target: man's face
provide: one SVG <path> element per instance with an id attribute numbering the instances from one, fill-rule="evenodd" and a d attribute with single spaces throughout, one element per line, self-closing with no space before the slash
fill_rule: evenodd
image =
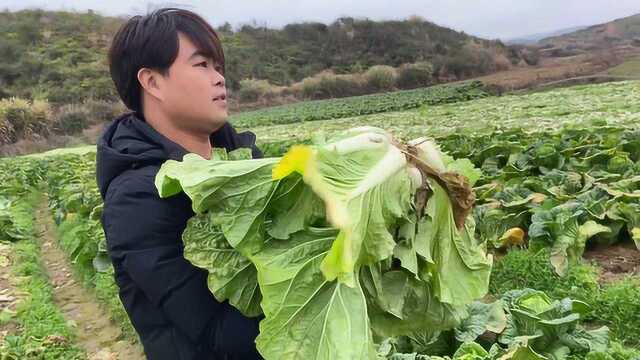
<path id="1" fill-rule="evenodd" d="M 178 33 L 179 43 L 179 51 L 176 59 L 170 67 L 167 76 L 161 78 L 162 85 L 161 89 L 163 96 L 162 105 L 169 118 L 176 122 L 175 126 L 191 131 L 207 133 L 211 133 L 224 124 L 228 117 L 225 82 L 224 76 L 220 73 L 221 67 L 211 59 L 201 55 L 195 45 L 183 33 Z M 213 100 L 223 95 L 223 99 Z"/>

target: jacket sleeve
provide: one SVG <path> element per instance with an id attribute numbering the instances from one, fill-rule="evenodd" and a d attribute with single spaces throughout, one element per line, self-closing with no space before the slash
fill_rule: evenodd
<path id="1" fill-rule="evenodd" d="M 218 319 L 210 321 L 204 333 L 202 342 L 207 352 L 216 355 L 221 358 L 230 359 L 255 360 L 262 359 L 256 348 L 255 340 L 259 333 L 259 321 L 264 318 L 264 314 L 257 318 L 247 318 L 238 310 L 224 301 L 222 311 Z"/>
<path id="2" fill-rule="evenodd" d="M 178 195 L 163 199 L 159 197 L 151 179 L 134 178 L 127 181 L 116 188 L 106 199 L 103 214 L 105 220 L 110 252 L 121 258 L 124 269 L 136 284 L 153 304 L 159 307 L 170 322 L 193 342 L 201 345 L 211 353 L 228 355 L 234 360 L 238 355 L 242 359 L 261 359 L 256 350 L 254 341 L 259 332 L 258 323 L 260 319 L 244 317 L 237 309 L 225 302 L 218 302 L 207 287 L 207 271 L 194 266 L 184 258 L 181 236 L 184 228 L 175 224 L 185 224 L 192 213 L 184 214 L 174 209 L 185 209 L 184 201 L 191 205 L 187 197 Z"/>
<path id="3" fill-rule="evenodd" d="M 184 226 L 180 226 L 182 220 L 184 224 L 191 214 L 180 214 L 176 209 L 185 209 L 178 196 L 163 199 L 159 197 L 150 179 L 129 177 L 127 181 L 111 191 L 105 200 L 104 217 L 109 250 L 115 261 L 120 261 L 124 270 L 152 303 L 161 309 L 169 321 L 194 342 L 201 338 L 203 331 L 221 310 L 221 305 L 210 292 L 207 286 L 207 271 L 194 266 L 184 258 L 181 236 Z"/>

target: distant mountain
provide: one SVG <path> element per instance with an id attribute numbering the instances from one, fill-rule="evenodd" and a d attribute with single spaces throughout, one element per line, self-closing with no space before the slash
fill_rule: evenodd
<path id="1" fill-rule="evenodd" d="M 577 26 L 553 31 L 533 34 L 522 36 L 515 38 L 506 39 L 505 42 L 508 44 L 526 44 L 524 45 L 534 44 L 543 39 L 562 35 L 578 31 L 587 28 L 587 26 Z"/>
<path id="2" fill-rule="evenodd" d="M 588 49 L 633 44 L 640 47 L 640 13 L 628 17 L 617 19 L 613 21 L 601 24 L 590 26 L 580 30 L 557 36 L 545 37 L 538 42 L 545 45 L 551 45 L 561 47 L 565 47 L 569 46 L 577 48 Z"/>

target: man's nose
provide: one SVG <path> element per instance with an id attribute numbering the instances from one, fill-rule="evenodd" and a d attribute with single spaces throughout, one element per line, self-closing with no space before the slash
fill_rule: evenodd
<path id="1" fill-rule="evenodd" d="M 215 86 L 225 86 L 225 78 L 222 74 L 215 70 L 214 69 L 214 74 L 212 80 L 212 84 Z"/>

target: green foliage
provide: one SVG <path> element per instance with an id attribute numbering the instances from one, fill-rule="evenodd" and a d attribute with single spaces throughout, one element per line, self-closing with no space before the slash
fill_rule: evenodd
<path id="1" fill-rule="evenodd" d="M 570 263 L 577 263 L 583 248 L 591 243 L 606 243 L 638 239 L 638 220 L 634 210 L 637 206 L 639 147 L 637 143 L 637 127 L 640 111 L 637 82 L 621 83 L 579 87 L 523 96 L 494 97 L 449 105 L 427 106 L 412 112 L 390 113 L 309 123 L 293 123 L 281 126 L 266 125 L 252 128 L 269 155 L 279 155 L 283 148 L 300 141 L 310 141 L 311 135 L 321 129 L 330 135 L 350 126 L 375 125 L 393 129 L 403 139 L 423 135 L 425 126 L 449 154 L 457 158 L 469 158 L 475 166 L 483 170 L 483 175 L 476 185 L 478 200 L 475 212 L 479 237 L 494 246 L 502 246 L 502 237 L 510 228 L 518 228 L 525 233 L 524 241 L 528 240 L 533 247 L 555 247 L 557 270 L 562 273 Z M 610 227 L 586 239 L 579 229 L 590 221 L 594 225 Z M 530 229 L 535 219 L 534 232 L 527 238 L 526 234 Z"/>
<path id="2" fill-rule="evenodd" d="M 33 222 L 32 217 L 32 205 L 22 201 L 43 177 L 43 172 L 40 164 L 37 159 L 22 158 L 11 158 L 9 159 L 0 159 L 0 240 L 17 240 L 27 238 L 32 235 Z"/>
<path id="3" fill-rule="evenodd" d="M 384 65 L 396 67 L 406 63 L 415 63 L 438 56 L 446 60 L 452 57 L 466 43 L 473 40 L 478 47 L 506 53 L 506 49 L 497 47 L 494 42 L 473 38 L 465 34 L 441 27 L 423 19 L 410 19 L 402 21 L 376 21 L 346 17 L 342 17 L 328 25 L 312 22 L 288 24 L 281 31 L 253 25 L 243 25 L 239 30 L 234 32 L 227 29 L 222 34 L 229 65 L 229 83 L 233 89 L 237 89 L 239 79 L 248 78 L 268 79 L 271 84 L 288 85 L 326 70 L 331 70 L 337 74 L 356 73 L 362 69 L 377 65 Z M 474 62 L 475 58 L 466 61 Z"/>
<path id="4" fill-rule="evenodd" d="M 377 65 L 368 69 L 364 74 L 365 80 L 366 78 L 368 88 L 374 91 L 388 91 L 394 88 L 396 75 L 396 71 L 393 67 L 385 65 Z"/>
<path id="5" fill-rule="evenodd" d="M 425 62 L 420 62 L 413 64 L 405 64 L 398 69 L 398 75 L 396 83 L 399 88 L 408 89 L 413 88 L 430 86 L 436 82 L 433 76 L 434 69 L 431 63 Z"/>
<path id="6" fill-rule="evenodd" d="M 110 121 L 125 110 L 124 105 L 119 102 L 89 99 L 79 103 L 68 104 L 52 108 L 47 100 L 37 100 L 31 101 L 18 98 L 0 99 L 0 145 L 14 143 L 22 139 L 37 139 L 49 136 L 53 133 L 58 134 L 76 134 L 90 125 L 96 123 Z"/>
<path id="7" fill-rule="evenodd" d="M 525 288 L 532 288 L 540 290 L 555 298 L 569 297 L 594 304 L 599 288 L 597 278 L 598 274 L 596 268 L 586 265 L 582 265 L 571 267 L 567 275 L 562 277 L 556 274 L 549 261 L 549 249 L 543 249 L 537 252 L 513 249 L 508 251 L 506 255 L 495 262 L 490 280 L 490 294 L 501 295 L 512 289 Z"/>
<path id="8" fill-rule="evenodd" d="M 383 112 L 366 115 L 351 114 L 348 118 L 337 116 L 320 122 L 292 120 L 288 123 L 277 126 L 268 121 L 242 122 L 238 123 L 239 130 L 251 130 L 256 134 L 259 146 L 282 143 L 287 141 L 295 143 L 308 141 L 320 129 L 329 136 L 354 126 L 376 126 L 390 131 L 398 138 L 406 140 L 422 136 L 428 131 L 429 136 L 438 139 L 462 135 L 477 137 L 498 131 L 517 129 L 512 135 L 517 141 L 518 131 L 525 135 L 531 133 L 554 130 L 566 124 L 576 124 L 580 126 L 604 120 L 610 125 L 619 126 L 636 126 L 640 121 L 640 81 L 628 81 L 593 85 L 577 86 L 523 95 L 489 96 L 462 102 L 436 103 L 434 105 L 416 106 L 414 110 Z M 465 141 L 460 141 L 460 146 L 472 146 L 475 144 Z M 278 107 L 263 109 L 265 115 Z M 392 97 L 403 92 L 388 94 Z M 247 113 L 255 116 L 259 113 Z"/>
<path id="9" fill-rule="evenodd" d="M 301 87 L 302 98 L 311 99 L 316 99 L 337 98 L 360 95 L 365 93 L 364 86 L 358 77 L 347 75 L 335 74 L 329 71 L 325 71 L 308 78 L 303 79 Z"/>
<path id="10" fill-rule="evenodd" d="M 555 359 L 560 360 L 607 354 L 629 352 L 619 346 L 609 348 L 609 331 L 607 327 L 591 328 L 584 327 L 579 320 L 591 310 L 589 304 L 568 298 L 553 300 L 543 292 L 527 288 L 520 290 L 512 290 L 506 293 L 496 302 L 489 304 L 476 302 L 468 306 L 469 316 L 452 331 L 439 332 L 425 331 L 404 337 L 386 339 L 378 349 L 379 358 L 390 359 L 424 359 L 429 360 L 460 359 L 490 360 L 509 359 L 521 359 L 540 360 Z"/>
<path id="11" fill-rule="evenodd" d="M 586 356 L 578 355 L 569 357 L 570 360 L 580 360 L 584 359 L 589 360 L 635 360 L 640 358 L 640 350 L 632 348 L 625 347 L 617 342 L 611 342 L 610 348 L 605 351 L 588 353 Z"/>
<path id="12" fill-rule="evenodd" d="M 186 258 L 209 271 L 209 287 L 220 302 L 227 300 L 249 317 L 264 313 L 256 343 L 264 358 L 319 359 L 367 359 L 372 357 L 374 338 L 406 334 L 425 329 L 451 329 L 465 314 L 466 305 L 486 294 L 492 260 L 485 247 L 475 241 L 473 218 L 459 227 L 455 224 L 457 203 L 465 201 L 451 195 L 453 183 L 443 180 L 444 186 L 436 182 L 440 175 L 420 170 L 410 163 L 389 133 L 377 128 L 352 128 L 335 137 L 307 146 L 294 146 L 283 157 L 233 161 L 214 155 L 210 161 L 194 154 L 187 154 L 182 161 L 168 160 L 156 175 L 156 186 L 161 197 L 171 196 L 182 191 L 193 200 L 193 210 L 202 217 L 192 221 L 183 236 Z M 426 190 L 427 180 L 433 195 L 424 204 L 424 213 L 412 206 L 415 194 Z M 437 151 L 426 153 L 423 147 L 416 147 L 419 161 L 429 164 L 442 161 Z"/>
<path id="13" fill-rule="evenodd" d="M 469 164 L 482 168 L 483 174 L 475 183 L 480 210 L 499 210 L 493 222 L 477 220 L 478 239 L 488 243 L 506 228 L 494 225 L 502 219 L 509 219 L 508 227 L 519 226 L 526 230 L 533 224 L 532 216 L 538 211 L 549 212 L 552 217 L 536 219 L 542 236 L 536 236 L 528 251 L 510 251 L 495 264 L 489 288 L 494 295 L 501 295 L 514 288 L 530 287 L 545 291 L 552 298 L 569 297 L 589 303 L 594 309 L 583 317 L 590 326 L 604 324 L 610 328 L 612 337 L 637 347 L 638 321 L 638 285 L 636 279 L 599 287 L 596 281 L 596 268 L 576 262 L 568 267 L 565 277 L 558 276 L 549 260 L 553 245 L 563 234 L 554 223 L 566 224 L 562 209 L 551 210 L 566 203 L 579 204 L 579 226 L 592 221 L 612 229 L 587 240 L 603 244 L 618 241 L 632 241 L 637 223 L 638 162 L 640 158 L 637 129 L 640 111 L 637 82 L 621 83 L 578 87 L 522 96 L 508 96 L 424 107 L 417 110 L 305 123 L 299 122 L 281 126 L 266 124 L 255 128 L 260 146 L 267 154 L 279 155 L 296 143 L 312 144 L 312 137 L 321 129 L 330 137 L 357 125 L 375 125 L 388 129 L 403 140 L 429 132 L 455 158 L 469 156 L 471 163 L 458 165 L 459 171 L 466 171 Z M 46 155 L 0 160 L 0 194 L 15 194 L 24 191 L 24 185 L 39 181 L 46 171 L 54 211 L 65 229 L 71 231 L 99 213 L 99 199 L 94 199 L 95 158 L 84 150 L 56 151 Z M 452 356 L 459 347 L 459 359 L 480 358 L 492 350 L 488 347 L 481 349 L 474 345 L 459 346 L 454 333 L 445 338 L 424 334 L 420 339 L 421 350 L 394 358 L 427 359 L 421 353 Z M 614 343 L 605 351 L 573 355 L 569 359 L 637 359 L 638 353 Z M 96 291 L 116 307 L 120 307 L 111 272 L 95 274 Z M 212 287 L 213 292 L 230 299 L 242 299 L 242 291 L 254 289 L 255 283 L 243 280 L 249 277 L 240 277 L 228 287 Z M 399 271 L 395 270 L 381 272 L 382 293 L 398 293 L 393 285 Z M 87 241 L 86 254 L 94 254 L 96 234 L 67 240 L 70 248 Z M 231 272 L 245 276 L 247 259 L 236 256 L 235 260 L 219 260 L 230 265 Z M 398 296 L 380 296 L 383 300 L 369 306 L 394 310 L 399 308 Z M 196 231 L 192 243 L 209 240 L 217 246 L 226 242 L 210 240 L 220 229 L 214 228 L 205 236 L 208 230 Z M 395 264 L 404 273 L 410 273 L 410 257 L 400 251 L 393 257 L 406 260 Z M 482 317 L 477 314 L 466 322 L 466 329 L 482 329 L 473 325 Z M 426 352 L 421 349 L 444 347 L 450 352 Z M 37 271 L 37 266 L 28 265 L 22 270 L 30 274 Z M 211 272 L 219 278 L 231 275 L 223 271 Z M 229 250 L 228 245 L 216 248 L 221 255 Z M 211 226 L 205 215 L 197 220 Z M 245 303 L 256 309 L 256 299 Z M 341 294 L 351 294 L 348 288 L 338 290 Z M 485 336 L 475 340 L 484 347 Z M 120 308 L 119 318 L 127 319 Z M 279 238 L 273 245 L 284 245 Z M 368 292 L 376 286 L 365 286 Z M 201 261 L 213 261 L 205 257 Z"/>
<path id="14" fill-rule="evenodd" d="M 49 198 L 49 206 L 53 213 L 56 224 L 60 226 L 61 238 L 61 243 L 73 262 L 84 272 L 93 272 L 95 257 L 106 256 L 105 236 L 100 223 L 100 212 L 102 208 L 102 200 L 95 182 L 95 152 L 84 154 L 68 154 L 45 157 L 43 161 L 47 175 L 46 181 Z"/>
<path id="15" fill-rule="evenodd" d="M 32 208 L 19 197 L 14 197 L 10 200 L 5 198 L 0 201 L 0 239 L 5 240 L 16 240 L 23 239 L 31 235 L 31 231 L 33 227 Z"/>
<path id="16" fill-rule="evenodd" d="M 68 326 L 62 314 L 54 303 L 52 285 L 48 282 L 48 278 L 39 261 L 39 249 L 34 236 L 33 217 L 35 206 L 39 199 L 39 194 L 33 192 L 21 198 L 22 203 L 29 207 L 31 218 L 31 225 L 28 230 L 29 234 L 24 240 L 12 245 L 14 262 L 12 269 L 13 275 L 21 279 L 18 283 L 18 290 L 27 295 L 18 305 L 16 314 L 8 320 L 19 325 L 18 329 L 6 336 L 0 344 L 0 359 L 83 359 L 87 357 L 82 350 L 73 344 L 75 334 Z"/>
<path id="17" fill-rule="evenodd" d="M 47 135 L 49 130 L 51 114 L 48 102 L 39 100 L 33 102 L 22 99 L 14 98 L 0 100 L 0 145 L 14 142 L 22 138 L 31 138 L 38 135 Z"/>
<path id="18" fill-rule="evenodd" d="M 493 56 L 487 49 L 472 43 L 468 43 L 455 51 L 450 57 L 438 59 L 437 71 L 452 74 L 458 79 L 463 79 L 492 72 L 496 70 L 496 64 Z"/>
<path id="19" fill-rule="evenodd" d="M 289 85 L 327 70 L 342 74 L 377 65 L 399 66 L 406 63 L 413 63 L 437 56 L 446 60 L 456 55 L 457 49 L 472 40 L 479 48 L 495 49 L 493 42 L 477 39 L 424 20 L 380 21 L 342 17 L 328 25 L 310 22 L 290 24 L 280 30 L 247 24 L 235 31 L 228 27 L 219 29 L 226 56 L 226 77 L 228 86 L 233 90 L 240 90 L 242 79 L 262 79 L 279 86 Z M 91 12 L 82 13 L 57 12 L 38 10 L 25 10 L 16 12 L 0 12 L 0 83 L 4 84 L 0 92 L 0 98 L 13 96 L 30 99 L 47 99 L 55 104 L 78 103 L 86 99 L 116 101 L 117 95 L 108 73 L 107 52 L 110 40 L 124 20 L 120 18 L 104 17 Z M 363 94 L 354 91 L 353 84 L 338 78 L 334 82 L 340 86 L 330 89 L 330 83 L 323 84 L 322 91 L 336 95 L 342 86 L 351 86 L 350 95 Z M 467 58 L 467 63 L 476 61 L 476 58 Z"/>
<path id="20" fill-rule="evenodd" d="M 420 89 L 400 91 L 389 93 L 367 95 L 342 99 L 320 100 L 272 107 L 256 111 L 245 112 L 232 116 L 230 120 L 235 126 L 246 127 L 274 124 L 286 124 L 319 120 L 342 118 L 375 113 L 404 110 L 415 108 L 425 104 L 431 105 L 463 101 L 488 96 L 480 82 L 472 82 L 459 85 L 443 85 Z"/>
<path id="21" fill-rule="evenodd" d="M 73 265 L 74 271 L 83 281 L 85 287 L 95 292 L 97 299 L 105 304 L 112 316 L 121 327 L 124 333 L 131 339 L 138 338 L 119 299 L 117 286 L 113 280 L 113 269 L 107 254 L 106 239 L 100 221 L 102 206 L 102 200 L 95 182 L 95 152 L 79 151 L 81 152 L 53 153 L 41 157 L 41 165 L 46 171 L 46 182 L 51 212 L 57 226 L 57 234 L 62 248 L 68 255 Z"/>
<path id="22" fill-rule="evenodd" d="M 121 102 L 113 102 L 102 100 L 98 100 L 91 99 L 83 101 L 82 105 L 86 110 L 89 115 L 91 123 L 95 123 L 111 121 L 117 116 L 123 113 L 126 109 Z"/>
<path id="23" fill-rule="evenodd" d="M 542 250 L 536 253 L 522 250 L 513 250 L 508 252 L 506 256 L 495 262 L 490 283 L 490 293 L 498 295 L 503 294 L 514 288 L 520 288 L 529 287 L 539 289 L 554 297 L 569 297 L 589 303 L 594 309 L 585 317 L 589 321 L 607 325 L 610 329 L 614 338 L 628 345 L 635 346 L 640 345 L 636 335 L 640 330 L 640 319 L 637 314 L 640 294 L 637 279 L 630 278 L 622 281 L 603 285 L 598 284 L 598 269 L 589 265 L 579 265 L 570 268 L 567 276 L 561 277 L 556 274 L 549 262 L 549 250 Z"/>
<path id="24" fill-rule="evenodd" d="M 507 326 L 499 338 L 499 342 L 508 346 L 521 343 L 523 337 L 527 337 L 525 344 L 534 352 L 548 358 L 565 359 L 568 355 L 578 353 L 587 353 L 593 351 L 607 351 L 609 339 L 609 329 L 605 326 L 589 330 L 578 325 L 579 319 L 590 311 L 589 305 L 583 302 L 565 298 L 559 301 L 552 301 L 544 292 L 528 289 L 522 290 L 513 290 L 506 293 L 502 298 L 509 316 L 507 322 Z"/>
<path id="25" fill-rule="evenodd" d="M 640 347 L 640 340 L 637 335 L 640 334 L 640 280 L 636 278 L 628 278 L 621 281 L 605 285 L 597 300 L 593 314 L 594 318 L 610 327 L 614 335 L 622 342 L 630 346 Z"/>
<path id="26" fill-rule="evenodd" d="M 551 248 L 551 262 L 558 274 L 566 274 L 568 267 L 579 262 L 588 243 L 610 244 L 619 241 L 634 240 L 640 249 L 640 217 L 636 216 L 640 205 L 638 194 L 640 179 L 640 167 L 633 161 L 640 156 L 640 147 L 637 140 L 638 132 L 637 128 L 615 127 L 601 120 L 578 125 L 568 124 L 557 129 L 544 132 L 528 132 L 523 129 L 500 130 L 481 136 L 454 135 L 440 139 L 441 146 L 455 157 L 469 158 L 474 165 L 483 171 L 483 176 L 477 184 L 478 202 L 475 212 L 477 222 L 482 224 L 479 228 L 480 235 L 496 247 L 500 247 L 503 236 L 511 227 L 526 230 L 531 248 L 535 251 L 542 248 Z"/>
<path id="27" fill-rule="evenodd" d="M 248 79 L 244 79 L 240 81 L 240 89 L 238 93 L 239 98 L 241 101 L 250 102 L 256 101 L 264 98 L 268 98 L 274 95 L 272 87 L 267 80 Z"/>
<path id="28" fill-rule="evenodd" d="M 88 99 L 116 100 L 116 94 L 109 76 L 106 61 L 106 52 L 109 40 L 113 35 L 122 20 L 102 17 L 91 13 L 50 12 L 41 10 L 26 10 L 17 12 L 0 12 L 0 80 L 5 86 L 5 91 L 10 96 L 32 99 L 47 99 L 55 104 L 77 102 Z"/>
<path id="29" fill-rule="evenodd" d="M 58 225 L 56 231 L 61 247 L 68 255 L 71 260 L 75 275 L 79 277 L 87 290 L 94 292 L 98 300 L 105 305 L 114 321 L 119 324 L 124 334 L 131 339 L 137 339 L 137 335 L 123 306 L 118 295 L 119 290 L 113 278 L 114 272 L 110 260 L 106 255 L 106 249 L 100 248 L 104 245 L 105 237 L 99 222 L 86 216 L 78 216 L 73 212 L 73 216 L 69 216 Z M 96 266 L 96 259 L 106 263 Z"/>
<path id="30" fill-rule="evenodd" d="M 76 104 L 69 104 L 61 107 L 56 114 L 55 118 L 52 125 L 53 131 L 59 134 L 75 134 L 80 132 L 89 126 L 90 122 L 90 114 L 84 106 Z"/>

